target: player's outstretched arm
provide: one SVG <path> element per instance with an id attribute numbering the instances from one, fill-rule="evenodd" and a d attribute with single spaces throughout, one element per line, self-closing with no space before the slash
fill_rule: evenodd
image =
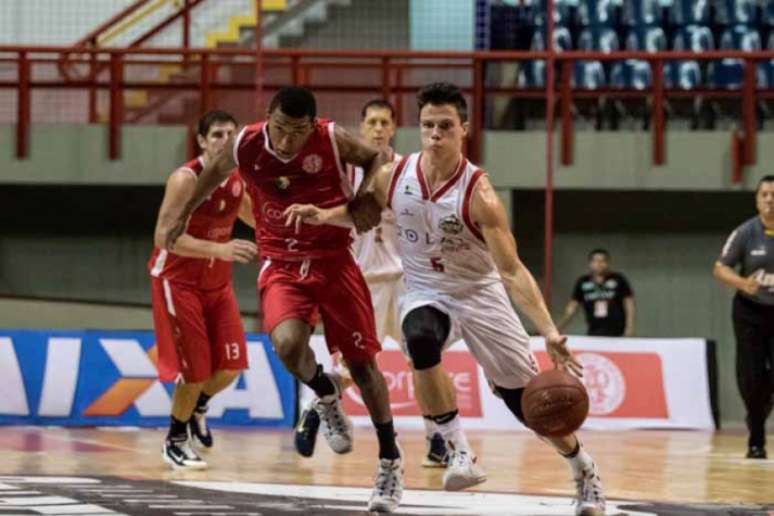
<path id="1" fill-rule="evenodd" d="M 164 244 L 162 248 L 173 249 L 176 241 L 185 231 L 188 219 L 193 212 L 229 175 L 236 166 L 233 155 L 234 147 L 234 138 L 232 135 L 221 150 L 210 159 L 205 159 L 204 167 L 197 180 L 193 192 L 184 202 L 183 209 L 174 217 L 167 221 L 158 229 L 162 232 Z"/>
<path id="2" fill-rule="evenodd" d="M 482 235 L 492 256 L 513 303 L 530 319 L 545 338 L 547 351 L 556 365 L 569 368 L 577 374 L 581 374 L 582 368 L 566 348 L 566 337 L 560 334 L 550 315 L 540 290 L 533 276 L 519 258 L 516 243 L 509 226 L 506 211 L 488 179 L 485 175 L 480 179 L 475 187 L 471 201 L 471 215 L 474 222 L 480 227 Z"/>
<path id="3" fill-rule="evenodd" d="M 235 261 L 246 263 L 252 260 L 258 251 L 254 243 L 247 241 L 235 239 L 229 242 L 221 243 L 196 238 L 184 233 L 177 238 L 174 251 L 177 255 L 194 258 L 214 258 L 226 261 Z M 154 235 L 154 242 L 156 246 L 163 248 L 165 241 L 165 233 L 162 228 L 170 225 L 171 221 L 179 217 L 185 203 L 195 190 L 197 179 L 187 171 L 180 169 L 171 174 L 166 185 L 164 197 L 160 208 Z"/>
<path id="4" fill-rule="evenodd" d="M 353 202 L 329 208 L 322 208 L 309 204 L 293 204 L 284 211 L 286 226 L 294 226 L 298 233 L 302 224 L 320 225 L 327 224 L 351 228 L 356 226 L 354 222 L 352 212 L 358 208 L 353 208 Z M 374 190 L 367 196 L 363 202 L 375 203 L 380 213 L 386 205 L 389 185 L 393 171 L 393 163 L 387 163 L 378 172 L 374 182 Z"/>

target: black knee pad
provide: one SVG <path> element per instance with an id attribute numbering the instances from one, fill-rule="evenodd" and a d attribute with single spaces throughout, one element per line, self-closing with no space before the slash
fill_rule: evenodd
<path id="1" fill-rule="evenodd" d="M 407 315 L 402 324 L 402 330 L 413 365 L 416 370 L 428 369 L 440 364 L 442 350 L 450 331 L 450 322 L 449 317 L 438 309 L 428 306 L 424 306 L 413 310 Z"/>
<path id="2" fill-rule="evenodd" d="M 525 421 L 521 404 L 522 396 L 525 388 L 509 389 L 497 386 L 494 387 L 495 394 L 502 398 L 509 409 L 521 423 L 527 426 Z"/>

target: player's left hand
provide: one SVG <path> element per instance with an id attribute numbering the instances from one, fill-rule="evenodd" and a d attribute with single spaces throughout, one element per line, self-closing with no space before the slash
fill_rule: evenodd
<path id="1" fill-rule="evenodd" d="M 283 215 L 285 218 L 285 226 L 294 226 L 297 234 L 303 223 L 314 225 L 320 225 L 326 223 L 325 213 L 328 211 L 311 204 L 294 204 L 285 209 Z"/>
<path id="2" fill-rule="evenodd" d="M 560 369 L 567 370 L 579 377 L 583 377 L 583 367 L 566 347 L 567 337 L 559 334 L 558 331 L 545 336 L 546 349 L 556 368 Z"/>

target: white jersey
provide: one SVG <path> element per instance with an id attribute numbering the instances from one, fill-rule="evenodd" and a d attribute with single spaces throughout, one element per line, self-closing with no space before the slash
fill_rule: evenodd
<path id="1" fill-rule="evenodd" d="M 365 278 L 368 283 L 383 281 L 396 281 L 402 275 L 403 271 L 400 255 L 399 256 L 395 217 L 391 210 L 385 209 L 382 213 L 381 224 L 365 234 L 355 235 L 353 245 L 353 249 L 356 260 Z M 362 168 L 349 166 L 348 171 L 354 192 L 358 189 L 363 180 L 364 172 Z M 402 157 L 396 154 L 394 160 L 399 161 Z"/>
<path id="2" fill-rule="evenodd" d="M 456 172 L 436 192 L 430 192 L 426 180 L 420 167 L 420 153 L 414 153 L 402 159 L 393 174 L 388 195 L 388 205 L 395 214 L 399 248 L 408 290 L 434 291 L 454 295 L 500 282 L 500 277 L 479 229 L 470 217 L 470 199 L 476 183 L 486 173 L 461 156 Z"/>

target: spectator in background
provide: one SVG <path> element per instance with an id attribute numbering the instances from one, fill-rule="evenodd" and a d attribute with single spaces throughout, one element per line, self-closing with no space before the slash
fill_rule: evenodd
<path id="1" fill-rule="evenodd" d="M 607 249 L 593 249 L 589 254 L 589 267 L 590 273 L 582 276 L 577 280 L 570 300 L 559 323 L 560 332 L 572 319 L 581 305 L 583 305 L 588 326 L 588 335 L 603 336 L 633 336 L 635 324 L 635 305 L 633 292 L 628 281 L 622 274 L 610 270 L 611 257 Z"/>
<path id="2" fill-rule="evenodd" d="M 774 393 L 774 175 L 767 175 L 760 180 L 756 193 L 756 203 L 758 215 L 746 221 L 731 233 L 714 268 L 714 277 L 721 282 L 736 289 L 737 293 L 733 302 L 732 315 L 737 344 L 736 368 L 738 386 L 747 410 L 746 421 L 749 433 L 747 458 L 764 460 L 767 456 L 765 446 L 765 422 L 771 412 Z"/>

